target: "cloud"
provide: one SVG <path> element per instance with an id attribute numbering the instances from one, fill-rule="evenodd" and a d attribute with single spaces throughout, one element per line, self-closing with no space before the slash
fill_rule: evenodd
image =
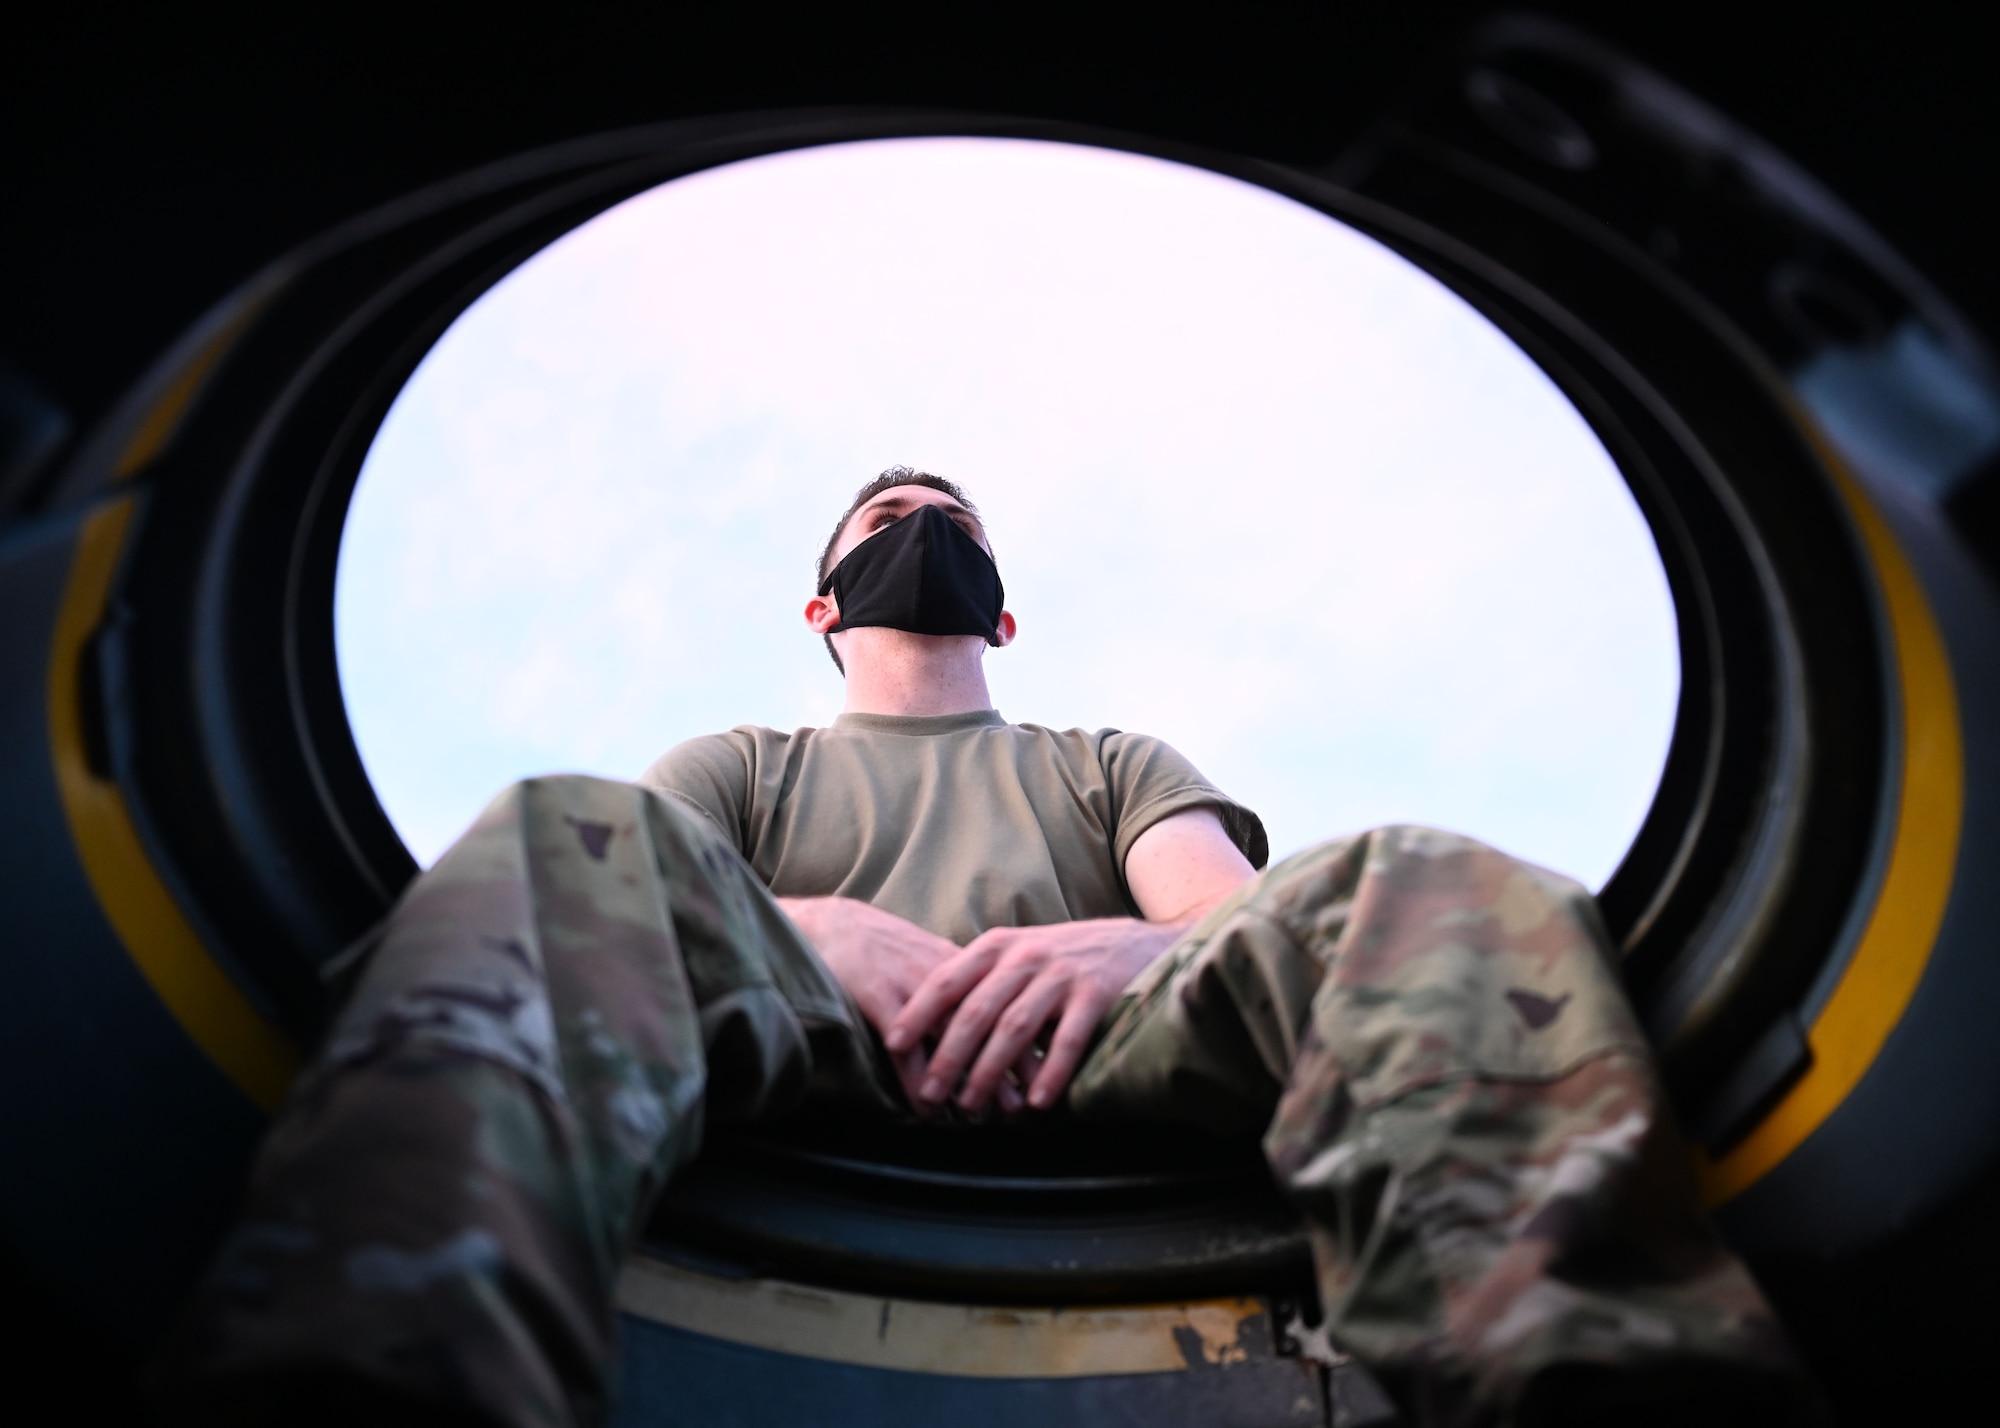
<path id="1" fill-rule="evenodd" d="M 825 724 L 839 710 L 839 677 L 798 621 L 819 544 L 852 488 L 888 463 L 923 464 L 966 482 L 987 512 L 1023 638 L 988 658 L 997 704 L 1014 719 L 1147 729 L 1169 739 L 1266 817 L 1278 849 L 1385 820 L 1442 822 L 1598 882 L 1611 871 L 1647 809 L 1670 733 L 1678 676 L 1670 598 L 1643 522 L 1603 448 L 1545 375 L 1485 320 L 1423 273 L 1351 229 L 1267 191 L 1159 160 L 1041 142 L 936 139 L 835 146 L 734 164 L 652 190 L 561 239 L 489 293 L 448 331 L 402 393 L 368 457 L 343 544 L 336 626 L 344 685 L 363 758 L 405 840 L 427 860 L 510 778 L 565 766 L 629 777 L 676 740 L 736 723 Z"/>

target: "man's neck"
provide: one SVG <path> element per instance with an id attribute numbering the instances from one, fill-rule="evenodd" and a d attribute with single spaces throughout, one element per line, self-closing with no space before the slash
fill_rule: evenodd
<path id="1" fill-rule="evenodd" d="M 912 716 L 950 715 L 992 708 L 981 656 L 985 643 L 975 637 L 945 637 L 916 635 L 894 630 L 869 628 L 853 631 L 843 654 L 846 670 L 844 712 Z"/>

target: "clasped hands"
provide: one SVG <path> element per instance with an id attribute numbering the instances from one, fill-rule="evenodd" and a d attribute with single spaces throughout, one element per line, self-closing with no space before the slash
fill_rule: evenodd
<path id="1" fill-rule="evenodd" d="M 1186 925 L 1113 918 L 986 931 L 963 948 L 872 905 L 849 898 L 779 898 L 781 905 L 884 1040 L 911 1104 L 921 1114 L 933 1114 L 949 1100 L 974 1113 L 993 1103 L 1006 1115 L 1056 1105 L 1088 1049 L 1100 1018 L 1134 977 L 1172 943 Z"/>

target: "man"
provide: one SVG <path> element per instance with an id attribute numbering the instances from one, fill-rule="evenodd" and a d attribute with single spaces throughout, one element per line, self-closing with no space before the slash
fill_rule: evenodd
<path id="1" fill-rule="evenodd" d="M 739 729 L 670 750 L 635 786 L 582 778 L 536 779 L 506 792 L 406 896 L 373 944 L 350 1001 L 260 1156 L 246 1212 L 165 1360 L 169 1403 L 216 1421 L 391 1420 L 570 1425 L 602 1418 L 611 1375 L 613 1280 L 654 1192 L 698 1150 L 704 1121 L 770 1117 L 818 1098 L 893 1116 L 991 1112 L 1173 1121 L 1262 1138 L 1275 1177 L 1308 1218 L 1329 1329 L 1376 1370 L 1417 1424 L 1773 1422 L 1803 1414 L 1810 1399 L 1754 1286 L 1695 1210 L 1688 1167 L 1587 893 L 1575 884 L 1448 833 L 1395 827 L 1307 850 L 1266 871 L 1262 826 L 1169 747 L 1139 735 L 1009 725 L 990 706 L 982 658 L 1017 633 L 978 511 L 948 480 L 896 467 L 862 489 L 833 531 L 805 617 L 846 677 L 846 711 L 826 730 Z"/>
<path id="2" fill-rule="evenodd" d="M 821 556 L 822 589 L 804 611 L 846 677 L 845 711 L 831 730 L 739 730 L 681 745 L 639 779 L 703 815 L 741 852 L 892 1052 L 909 1101 L 922 1112 L 952 1100 L 967 1111 L 1055 1105 L 1113 999 L 1190 926 L 1251 878 L 1266 856 L 1262 825 L 1160 741 L 1113 731 L 1063 733 L 1007 723 L 991 708 L 981 657 L 1015 637 L 977 515 L 963 493 L 943 479 L 894 467 L 862 490 Z M 843 574 L 878 608 L 842 611 Z M 902 563 L 861 572 L 857 561 L 878 554 Z M 1039 1060 L 1035 1040 L 1046 1027 L 1054 1032 Z M 896 627 L 925 621 L 930 634 Z"/>

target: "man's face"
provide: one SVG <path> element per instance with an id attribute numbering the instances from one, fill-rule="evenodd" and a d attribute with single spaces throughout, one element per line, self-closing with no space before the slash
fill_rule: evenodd
<path id="1" fill-rule="evenodd" d="M 896 486 L 883 491 L 855 511 L 843 527 L 827 567 L 830 572 L 855 547 L 922 507 L 937 506 L 991 556 L 992 551 L 983 527 L 976 515 L 946 493 L 924 486 Z M 805 609 L 806 623 L 816 634 L 826 635 L 839 620 L 838 601 L 831 593 L 810 599 Z M 1017 628 L 1012 614 L 1003 610 L 997 632 L 999 645 L 1011 643 Z M 879 637 L 886 634 L 902 637 L 901 632 L 870 631 L 846 631 L 832 636 L 845 653 L 846 643 L 857 634 Z M 965 640 L 983 649 L 986 643 L 981 637 L 915 636 L 919 639 Z"/>
<path id="2" fill-rule="evenodd" d="M 991 549 L 982 525 L 974 514 L 946 493 L 925 486 L 897 486 L 883 491 L 861 507 L 849 518 L 834 548 L 829 571 L 864 540 L 880 532 L 925 504 L 937 506 L 991 555 Z"/>

